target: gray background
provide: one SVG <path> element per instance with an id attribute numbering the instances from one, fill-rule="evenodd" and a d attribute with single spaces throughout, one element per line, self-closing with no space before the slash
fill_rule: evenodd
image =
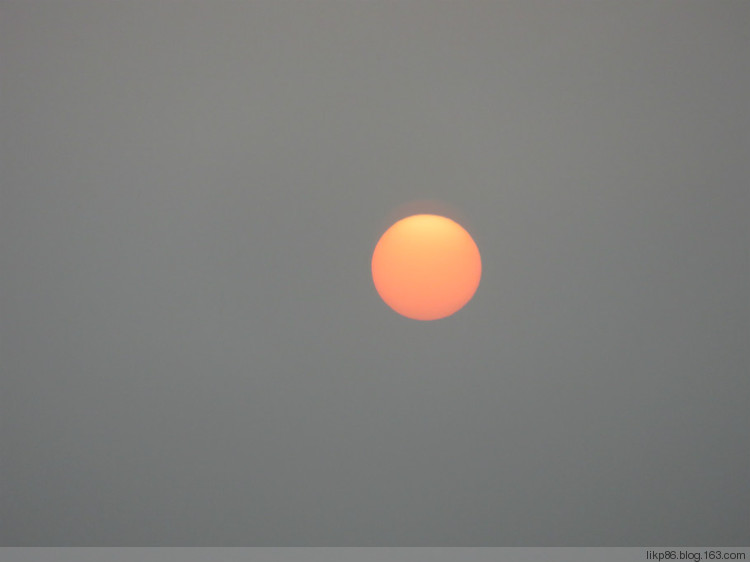
<path id="1" fill-rule="evenodd" d="M 150 562 L 458 562 L 645 562 L 649 547 L 432 547 L 278 547 L 210 547 L 206 548 L 178 547 L 169 548 L 147 547 L 143 548 L 81 547 L 76 548 L 64 547 L 6 547 L 0 549 L 4 562 L 142 562 L 146 560 Z M 723 555 L 747 556 L 750 552 L 748 548 L 704 547 L 677 547 L 659 548 L 654 551 L 663 554 L 673 549 L 678 557 L 680 552 L 693 556 L 700 555 L 702 560 L 706 561 L 706 551 L 710 549 Z"/>
<path id="2" fill-rule="evenodd" d="M 125 2 L 0 2 L 1 155 L 0 250 L 2 324 L 0 536 L 3 545 L 393 545 L 622 545 L 750 543 L 750 409 L 750 248 L 747 153 L 750 124 L 750 2 L 409 1 Z M 429 323 L 403 319 L 381 302 L 372 285 L 368 262 L 379 235 L 400 215 L 420 211 L 444 211 L 471 231 L 483 255 L 483 280 L 474 299 L 452 318 Z"/>

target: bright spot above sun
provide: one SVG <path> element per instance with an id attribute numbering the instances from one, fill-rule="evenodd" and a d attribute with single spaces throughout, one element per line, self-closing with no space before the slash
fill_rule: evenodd
<path id="1" fill-rule="evenodd" d="M 418 214 L 399 220 L 384 233 L 376 245 L 372 258 L 372 272 L 375 288 L 380 296 L 393 310 L 406 317 L 418 320 L 435 320 L 449 316 L 461 309 L 474 295 L 479 285 L 481 274 L 481 257 L 475 241 L 462 226 L 452 220 L 442 216 L 427 214 Z"/>

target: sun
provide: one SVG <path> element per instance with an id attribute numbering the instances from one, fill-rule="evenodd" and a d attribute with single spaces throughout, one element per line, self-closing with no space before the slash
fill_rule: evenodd
<path id="1" fill-rule="evenodd" d="M 427 214 L 418 214 L 401 219 L 390 227 L 382 236 L 375 247 L 372 258 L 372 275 L 376 290 L 385 303 L 401 315 L 415 320 L 435 320 L 452 315 L 469 302 L 477 290 L 481 275 L 481 259 L 478 247 L 468 232 L 456 222 L 443 216 Z"/>

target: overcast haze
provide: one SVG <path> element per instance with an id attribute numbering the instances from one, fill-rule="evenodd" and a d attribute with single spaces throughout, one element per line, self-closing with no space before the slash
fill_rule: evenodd
<path id="1" fill-rule="evenodd" d="M 419 546 L 750 545 L 750 407 L 750 236 L 749 228 L 750 3 L 743 1 L 505 1 L 118 2 L 0 1 L 0 304 L 2 308 L 0 542 L 9 545 Z M 384 229 L 406 213 L 439 211 L 459 221 L 475 238 L 483 257 L 483 279 L 474 300 L 452 317 L 436 322 L 409 321 L 390 310 L 376 295 L 369 272 L 371 252 Z"/>

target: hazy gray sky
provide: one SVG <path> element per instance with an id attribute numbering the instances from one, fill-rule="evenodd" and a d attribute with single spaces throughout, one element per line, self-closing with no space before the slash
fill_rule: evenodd
<path id="1" fill-rule="evenodd" d="M 749 233 L 750 3 L 743 1 L 252 1 L 1 1 L 0 6 L 0 304 L 2 308 L 0 542 L 4 545 L 416 546 L 750 545 L 750 407 L 750 237 Z M 404 212 L 445 210 L 471 232 L 483 256 L 483 283 L 468 306 L 447 320 L 428 323 L 402 319 L 379 300 L 368 267 L 377 237 Z"/>

